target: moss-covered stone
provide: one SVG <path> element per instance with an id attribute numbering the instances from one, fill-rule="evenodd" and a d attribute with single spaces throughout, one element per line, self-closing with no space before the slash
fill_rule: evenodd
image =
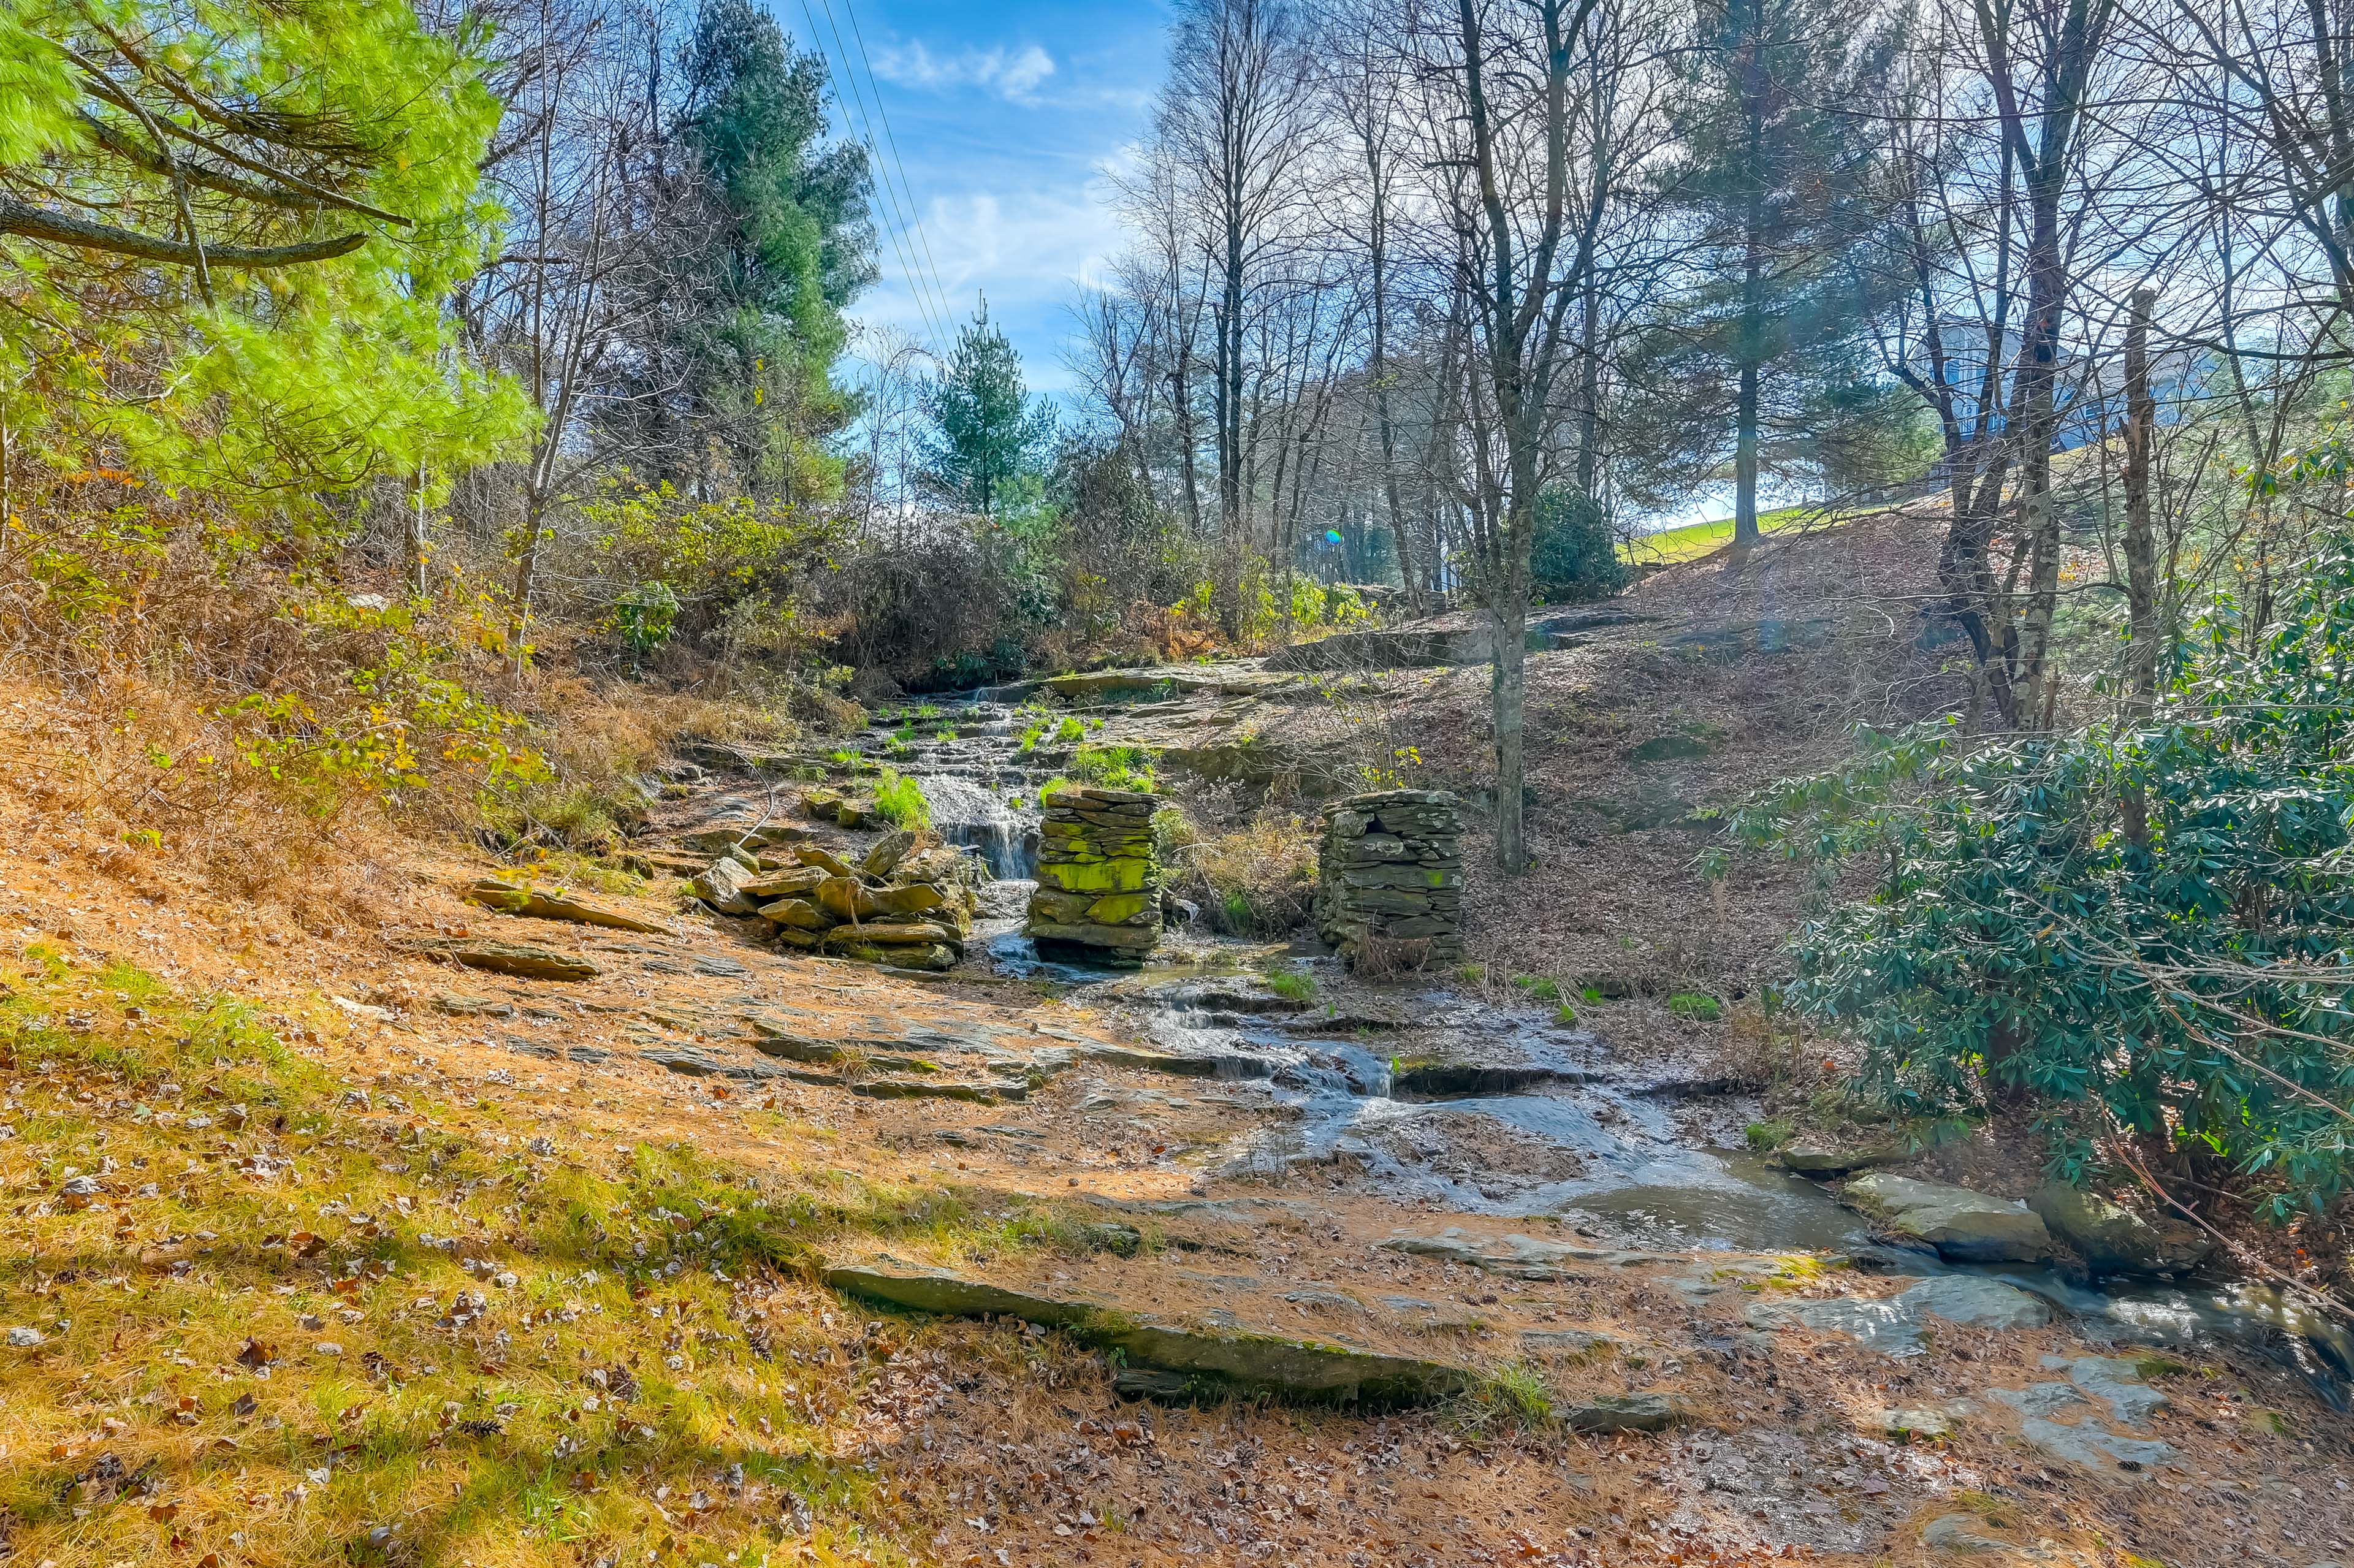
<path id="1" fill-rule="evenodd" d="M 1129 1364 L 1169 1374 L 1140 1391 L 1177 1398 L 1203 1389 L 1234 1390 L 1315 1404 L 1365 1402 L 1382 1404 L 1418 1404 L 1444 1399 L 1469 1388 L 1472 1379 L 1463 1368 L 1416 1358 L 1360 1351 L 1302 1338 L 1184 1324 L 1152 1316 L 1129 1314 L 1108 1303 L 1048 1297 L 944 1271 L 880 1260 L 864 1266 L 829 1268 L 822 1277 L 835 1290 L 916 1310 L 959 1317 L 1004 1316 L 1068 1331 L 1088 1344 L 1119 1353 Z"/>

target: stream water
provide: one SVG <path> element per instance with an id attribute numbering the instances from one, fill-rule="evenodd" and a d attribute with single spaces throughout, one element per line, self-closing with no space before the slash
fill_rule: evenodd
<path id="1" fill-rule="evenodd" d="M 2042 1267 L 1960 1267 L 1919 1251 L 1891 1252 L 1823 1185 L 1747 1153 L 1741 1132 L 1759 1107 L 1687 1068 L 1623 1060 L 1594 1032 L 1559 1027 L 1540 1012 L 1499 1007 L 1439 987 L 1396 998 L 1380 1017 L 1341 1016 L 1335 1004 L 1299 1005 L 1267 992 L 1253 969 L 1287 950 L 1182 929 L 1142 971 L 1102 970 L 1042 959 L 1019 931 L 1037 864 L 1037 788 L 1056 775 L 1052 747 L 1021 750 L 1014 709 L 986 700 L 944 705 L 930 735 L 877 732 L 868 745 L 921 786 L 941 836 L 973 852 L 991 871 L 969 961 L 1087 991 L 1159 1049 L 1204 1061 L 1232 1094 L 1278 1113 L 1224 1152 L 1228 1171 L 1275 1176 L 1299 1166 L 1344 1166 L 1368 1189 L 1447 1213 L 1551 1220 L 1612 1245 L 1675 1250 L 1834 1253 L 1908 1274 L 1980 1272 L 2019 1286 L 2123 1342 L 2190 1347 L 2218 1338 L 2254 1347 L 2297 1369 L 2326 1401 L 2345 1409 L 2354 1381 L 2354 1334 L 2264 1285 L 2221 1277 L 2180 1283 L 2113 1282 L 2095 1289 Z M 1333 995 L 1341 978 L 1332 959 L 1288 954 Z"/>

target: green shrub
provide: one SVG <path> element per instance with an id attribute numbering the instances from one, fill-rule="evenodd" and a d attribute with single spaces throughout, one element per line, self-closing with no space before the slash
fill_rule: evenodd
<path id="1" fill-rule="evenodd" d="M 1667 1003 L 1668 1011 L 1674 1016 L 1697 1022 L 1717 1022 L 1722 1016 L 1722 1004 L 1712 996 L 1699 992 L 1680 992 L 1670 995 Z"/>
<path id="2" fill-rule="evenodd" d="M 1539 1001 L 1558 1001 L 1562 993 L 1557 981 L 1550 978 L 1529 975 L 1514 976 L 1512 983 L 1533 999 Z"/>
<path id="3" fill-rule="evenodd" d="M 1486 965 L 1475 962 L 1468 962 L 1458 967 L 1458 975 L 1465 982 L 1474 984 L 1483 983 L 1486 979 Z"/>
<path id="4" fill-rule="evenodd" d="M 1317 992 L 1317 983 L 1312 976 L 1300 970 L 1287 969 L 1277 969 L 1267 971 L 1263 978 L 1269 990 L 1284 999 L 1303 1002 L 1312 1001 Z"/>
<path id="5" fill-rule="evenodd" d="M 1157 786 L 1153 770 L 1155 754 L 1150 748 L 1135 745 L 1082 746 L 1076 751 L 1071 763 L 1073 772 L 1084 781 L 1110 789 L 1151 792 Z"/>
<path id="6" fill-rule="evenodd" d="M 1794 1135 L 1794 1129 L 1789 1121 L 1776 1119 L 1753 1122 L 1744 1127 L 1744 1135 L 1749 1147 L 1754 1150 L 1766 1152 L 1779 1148 L 1789 1141 Z"/>
<path id="7" fill-rule="evenodd" d="M 930 808 L 917 781 L 890 769 L 884 769 L 875 784 L 875 801 L 876 813 L 898 828 L 911 830 L 924 829 L 931 826 Z"/>
<path id="8" fill-rule="evenodd" d="M 1558 1007 L 1554 1016 L 1555 1022 L 1564 1027 L 1575 1026 L 1578 1021 L 1578 1016 L 1574 1007 L 1568 1003 L 1564 1002 Z"/>
<path id="9" fill-rule="evenodd" d="M 2231 603 L 2189 630 L 2150 713 L 2125 723 L 1988 741 L 1949 722 L 1881 737 L 1845 772 L 1776 784 L 1731 819 L 1738 842 L 1876 868 L 1877 887 L 1809 927 L 1796 944 L 1797 980 L 1784 998 L 1801 1016 L 1855 1035 L 1865 1047 L 1858 1086 L 1907 1118 L 1987 1107 L 2005 1095 L 2041 1104 L 2057 1176 L 2082 1181 L 2105 1142 L 2166 1140 L 2193 1162 L 2262 1176 L 2262 1212 L 2279 1221 L 2326 1208 L 2348 1192 L 2354 1157 L 2345 1107 L 2354 1016 L 2342 977 L 2348 929 L 2354 928 L 2354 775 L 2346 765 L 2349 685 L 2354 683 L 2354 530 L 2327 538 L 2260 639 Z M 2354 453 L 2338 440 L 2303 465 L 2335 485 L 2354 471 Z"/>

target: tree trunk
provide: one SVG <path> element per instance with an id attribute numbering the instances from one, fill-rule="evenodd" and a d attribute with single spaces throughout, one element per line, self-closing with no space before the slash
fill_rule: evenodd
<path id="1" fill-rule="evenodd" d="M 1762 95 L 1760 38 L 1752 37 L 1745 73 L 1752 79 L 1745 86 L 1748 161 L 1744 173 L 1748 182 L 1744 224 L 1744 260 L 1741 315 L 1738 330 L 1738 394 L 1735 464 L 1736 499 L 1734 542 L 1734 559 L 1743 557 L 1761 538 L 1757 508 L 1760 379 L 1762 357 L 1764 186 L 1763 125 L 1759 100 Z"/>
<path id="2" fill-rule="evenodd" d="M 424 464 L 420 460 L 412 504 L 408 511 L 406 547 L 408 586 L 411 595 L 421 601 L 429 596 L 428 564 L 429 553 L 424 487 L 426 476 Z M 5 508 L 0 508 L 0 516 L 5 516 Z"/>
<path id="3" fill-rule="evenodd" d="M 1496 854 L 1499 866 L 1507 875 L 1522 875 L 1530 864 L 1524 821 L 1526 622 L 1530 595 L 1525 547 L 1518 552 L 1522 561 L 1509 572 L 1507 581 L 1491 588 L 1490 607 L 1494 640 L 1491 667 L 1491 714 L 1497 755 Z M 1514 534 L 1523 534 L 1528 519 L 1515 519 Z"/>
<path id="4" fill-rule="evenodd" d="M 2152 461 L 2156 419 L 2148 376 L 2147 335 L 2156 293 L 2145 288 L 2134 292 L 2125 349 L 2126 417 L 2124 482 L 2126 516 L 2125 541 L 2129 621 L 2127 715 L 2145 717 L 2154 706 L 2159 638 L 2157 571 L 2152 501 Z M 2129 842 L 2146 851 L 2148 845 L 2147 801 L 2139 785 L 2129 785 L 2122 797 L 2123 825 Z"/>

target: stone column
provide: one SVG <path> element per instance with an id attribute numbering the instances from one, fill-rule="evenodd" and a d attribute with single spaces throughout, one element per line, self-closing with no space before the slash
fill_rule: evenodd
<path id="1" fill-rule="evenodd" d="M 1154 795 L 1087 786 L 1067 786 L 1043 800 L 1038 875 L 1024 929 L 1044 953 L 1118 964 L 1137 965 L 1159 940 L 1161 929 L 1161 874 L 1154 851 L 1150 818 L 1159 802 Z"/>
<path id="2" fill-rule="evenodd" d="M 1429 961 L 1459 961 L 1462 874 L 1460 802 L 1444 792 L 1398 789 L 1360 794 L 1326 808 L 1314 916 L 1319 935 L 1355 968 L 1384 971 L 1419 968 Z"/>

